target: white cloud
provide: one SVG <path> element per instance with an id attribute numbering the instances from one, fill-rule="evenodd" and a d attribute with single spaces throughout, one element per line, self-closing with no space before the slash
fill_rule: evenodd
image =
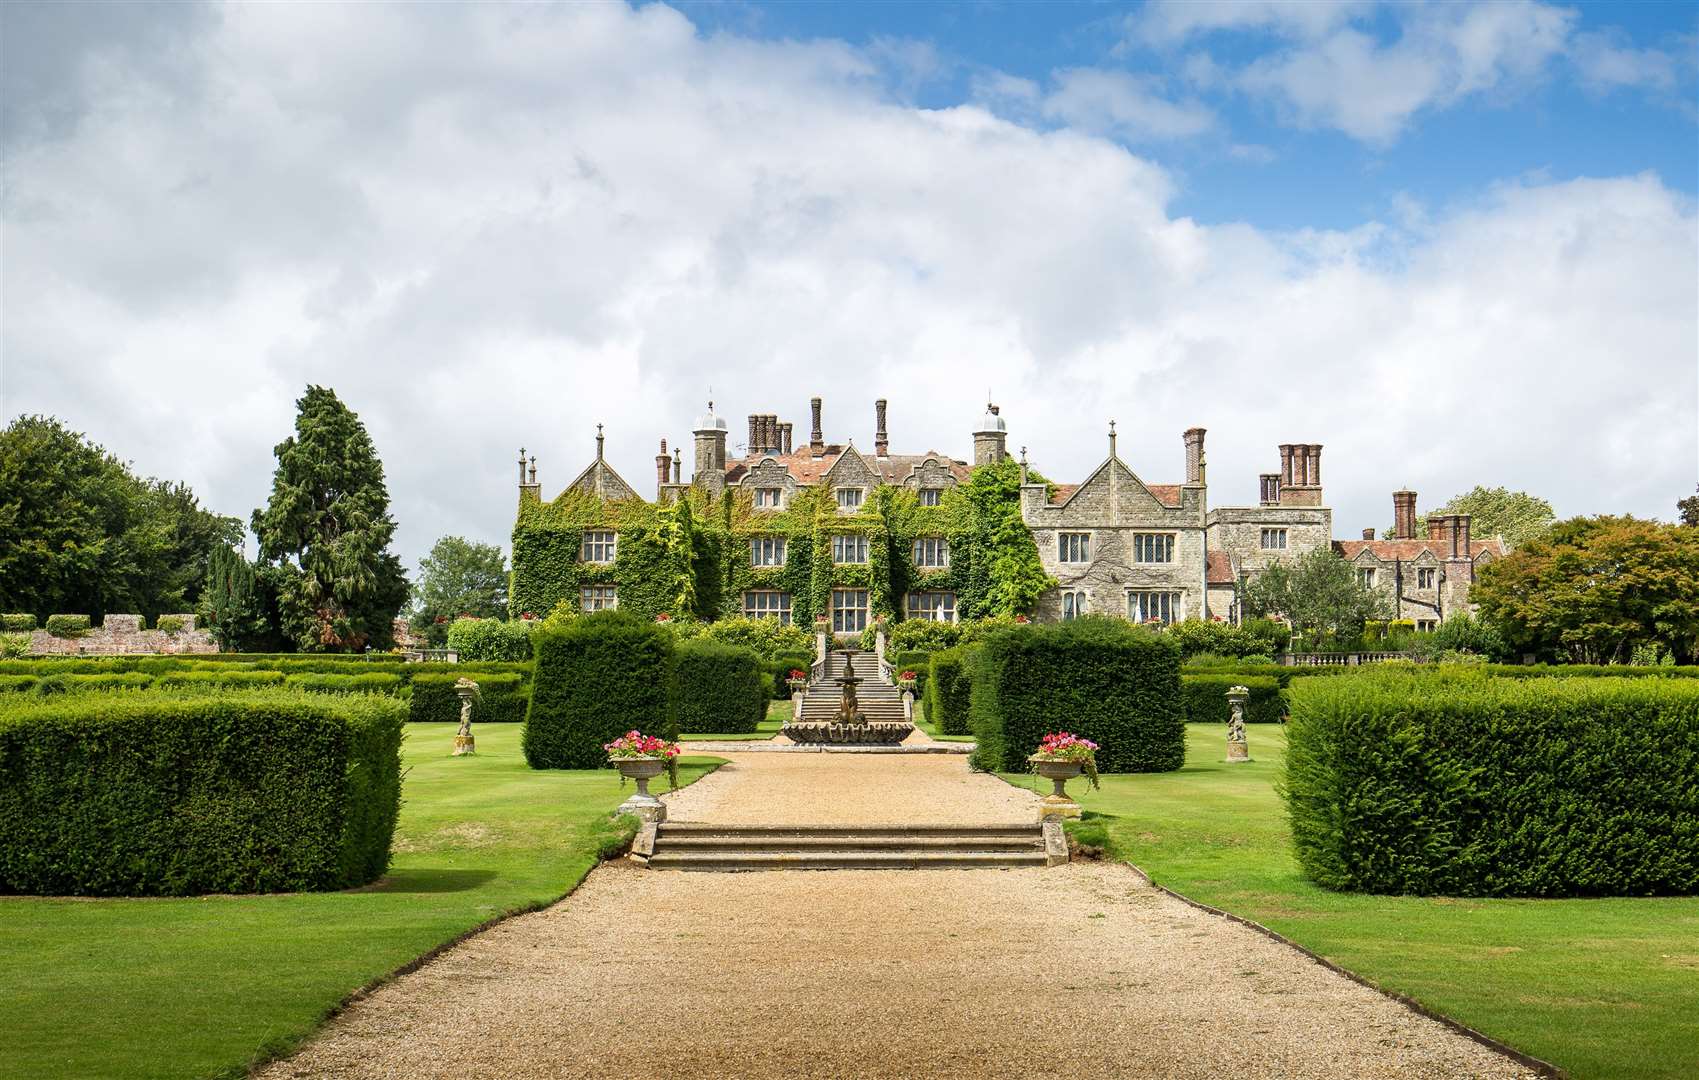
<path id="1" fill-rule="evenodd" d="M 837 43 L 757 43 L 730 35 L 701 36 L 672 9 L 235 5 L 181 39 L 169 80 L 141 55 L 104 52 L 98 80 L 69 64 L 75 116 L 8 148 L 3 349 L 5 410 L 55 412 L 149 472 L 190 481 L 215 508 L 245 515 L 268 491 L 272 452 L 307 381 L 332 384 L 364 417 L 385 457 L 405 555 L 414 559 L 445 532 L 506 541 L 518 443 L 536 451 L 544 488 L 556 492 L 590 457 L 595 422 L 607 422 L 610 459 L 639 490 L 650 490 L 656 439 L 681 442 L 711 383 L 723 414 L 773 410 L 805 426 L 808 395 L 825 395 L 828 433 L 871 441 L 873 397 L 889 397 L 895 448 L 966 452 L 987 385 L 1004 405 L 1013 436 L 1051 476 L 1078 479 L 1101 457 L 1106 419 L 1121 421 L 1123 455 L 1156 483 L 1179 476 L 1183 427 L 1208 426 L 1213 502 L 1248 502 L 1279 441 L 1323 442 L 1339 535 L 1385 522 L 1387 491 L 1408 482 L 1436 501 L 1481 481 L 1539 491 L 1568 513 L 1611 510 L 1661 514 L 1692 484 L 1699 254 L 1693 205 L 1649 176 L 1504 186 L 1465 208 L 1398 209 L 1394 223 L 1284 236 L 1171 216 L 1175 182 L 1164 170 L 1087 130 L 1025 127 L 975 107 L 921 111 L 893 98 L 881 59 Z M 1104 104 L 1092 129 L 1159 117 Z"/>
<path id="2" fill-rule="evenodd" d="M 1085 130 L 1131 139 L 1174 138 L 1199 135 L 1213 127 L 1214 117 L 1209 109 L 1196 101 L 1172 102 L 1163 96 L 1159 79 L 1115 70 L 1079 68 L 1057 71 L 1054 76 L 1055 87 L 1042 101 L 1042 115 Z"/>
<path id="3" fill-rule="evenodd" d="M 1172 44 L 1196 35 L 1217 31 L 1267 30 L 1306 39 L 1319 37 L 1372 10 L 1374 0 L 1318 0 L 1314 2 L 1292 2 L 1288 0 L 1153 0 L 1125 22 L 1130 38 L 1154 44 Z"/>
<path id="4" fill-rule="evenodd" d="M 1398 135 L 1421 109 L 1449 106 L 1469 96 L 1527 84 L 1563 49 L 1575 16 L 1573 11 L 1522 0 L 1515 2 L 1416 9 L 1402 24 L 1398 39 L 1385 44 L 1368 32 L 1347 26 L 1246 64 L 1236 80 L 1240 89 L 1268 99 L 1300 126 L 1336 128 L 1358 139 L 1387 142 Z"/>
<path id="5" fill-rule="evenodd" d="M 1635 48 L 1621 30 L 1576 34 L 1573 45 L 1572 58 L 1584 84 L 1595 90 L 1604 91 L 1626 87 L 1643 87 L 1664 91 L 1674 89 L 1678 79 L 1678 66 L 1674 56 L 1658 48 Z"/>

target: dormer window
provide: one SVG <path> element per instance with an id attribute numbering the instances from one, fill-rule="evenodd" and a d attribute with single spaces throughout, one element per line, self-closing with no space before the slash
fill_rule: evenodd
<path id="1" fill-rule="evenodd" d="M 755 488 L 754 504 L 757 509 L 779 509 L 781 505 L 782 492 L 780 488 L 774 487 Z"/>
<path id="2" fill-rule="evenodd" d="M 864 492 L 862 488 L 856 487 L 842 487 L 836 489 L 837 504 L 840 511 L 852 511 L 859 510 L 863 503 Z"/>

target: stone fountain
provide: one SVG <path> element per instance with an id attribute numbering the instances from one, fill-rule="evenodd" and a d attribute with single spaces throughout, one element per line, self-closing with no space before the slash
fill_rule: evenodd
<path id="1" fill-rule="evenodd" d="M 870 721 L 862 712 L 856 689 L 864 680 L 856 674 L 852 660 L 846 660 L 843 673 L 837 680 L 840 688 L 839 707 L 835 717 L 828 721 L 805 721 L 799 718 L 783 726 L 780 732 L 796 743 L 819 744 L 896 744 L 902 742 L 914 729 L 913 724 L 906 721 Z"/>

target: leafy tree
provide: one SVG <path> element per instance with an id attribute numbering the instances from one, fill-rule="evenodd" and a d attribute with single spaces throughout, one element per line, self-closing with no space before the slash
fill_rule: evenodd
<path id="1" fill-rule="evenodd" d="M 415 634 L 423 634 L 435 648 L 445 643 L 448 626 L 460 615 L 469 615 L 481 619 L 501 619 L 506 613 L 508 580 L 505 560 L 500 547 L 466 540 L 456 535 L 440 538 L 420 564 L 421 576 L 415 590 L 415 605 L 410 624 Z"/>
<path id="2" fill-rule="evenodd" d="M 103 448 L 51 417 L 29 416 L 16 418 L 0 435 L 0 608 L 44 616 L 54 613 L 86 613 L 99 619 L 109 612 L 136 612 L 153 619 L 162 613 L 195 610 L 211 549 L 240 542 L 242 532 L 239 520 L 202 509 L 192 491 L 183 484 L 140 478 Z"/>
<path id="3" fill-rule="evenodd" d="M 1586 663 L 1627 663 L 1638 645 L 1662 646 L 1680 663 L 1692 663 L 1699 648 L 1699 530 L 1627 517 L 1576 518 L 1555 525 L 1548 535 L 1485 567 L 1470 593 L 1484 621 L 1496 628 L 1513 651 Z"/>
<path id="4" fill-rule="evenodd" d="M 1693 527 L 1699 527 L 1699 486 L 1696 486 L 1696 494 L 1677 501 L 1677 507 L 1680 525 Z"/>
<path id="5" fill-rule="evenodd" d="M 1553 508 L 1546 500 L 1521 492 L 1512 492 L 1502 487 L 1492 488 L 1478 486 L 1468 492 L 1454 497 L 1430 514 L 1450 515 L 1465 514 L 1471 516 L 1471 537 L 1482 539 L 1501 536 L 1513 547 L 1517 547 L 1547 532 L 1555 520 Z M 1422 514 L 1416 519 L 1416 532 L 1419 537 L 1425 537 L 1428 514 Z M 1394 529 L 1383 530 L 1383 538 L 1392 538 Z"/>
<path id="6" fill-rule="evenodd" d="M 199 614 L 202 622 L 225 651 L 263 652 L 280 651 L 293 647 L 293 642 L 284 637 L 279 627 L 278 594 L 278 568 L 250 564 L 238 550 L 219 545 L 210 552 L 206 581 L 202 590 Z"/>
<path id="7" fill-rule="evenodd" d="M 252 526 L 259 539 L 261 560 L 281 569 L 279 602 L 283 628 L 301 649 L 311 651 L 356 651 L 393 645 L 393 619 L 408 599 L 409 587 L 399 560 L 387 550 L 395 532 L 382 466 L 363 424 L 329 389 L 310 385 L 298 403 L 295 434 L 276 446 L 277 465 L 269 505 L 253 513 Z"/>
<path id="8" fill-rule="evenodd" d="M 1360 636 L 1366 620 L 1389 617 L 1392 602 L 1384 593 L 1361 585 L 1352 567 L 1329 548 L 1317 548 L 1289 561 L 1276 562 L 1249 582 L 1244 599 L 1246 613 L 1253 618 L 1282 615 L 1298 630 L 1308 635 L 1329 634 L 1340 637 Z"/>

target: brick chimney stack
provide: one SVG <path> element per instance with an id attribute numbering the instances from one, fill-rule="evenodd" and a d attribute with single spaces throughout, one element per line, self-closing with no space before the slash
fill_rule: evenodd
<path id="1" fill-rule="evenodd" d="M 1454 524 L 1453 528 L 1459 557 L 1472 558 L 1471 545 L 1471 515 L 1466 514 L 1454 515 Z"/>
<path id="2" fill-rule="evenodd" d="M 658 489 L 665 486 L 669 481 L 671 458 L 668 452 L 667 442 L 665 438 L 660 438 L 659 452 L 656 458 L 657 478 Z"/>
<path id="3" fill-rule="evenodd" d="M 882 398 L 875 401 L 876 415 L 875 452 L 877 458 L 884 458 L 888 456 L 887 413 L 887 400 Z"/>
<path id="4" fill-rule="evenodd" d="M 792 422 L 784 422 L 780 425 L 781 453 L 788 455 L 792 453 L 793 426 Z"/>
<path id="5" fill-rule="evenodd" d="M 1417 492 L 1406 489 L 1393 492 L 1394 514 L 1394 539 L 1403 540 L 1416 540 L 1416 510 Z M 1430 518 L 1430 539 L 1432 531 L 1432 522 Z"/>
<path id="6" fill-rule="evenodd" d="M 1203 484 L 1203 460 L 1206 429 L 1199 427 L 1192 427 L 1183 432 L 1186 456 L 1186 484 Z"/>
<path id="7" fill-rule="evenodd" d="M 1375 538 L 1375 530 L 1371 527 L 1362 529 L 1362 539 L 1365 541 L 1373 541 Z"/>
<path id="8" fill-rule="evenodd" d="M 810 448 L 815 457 L 822 456 L 824 451 L 824 441 L 822 427 L 822 399 L 818 396 L 811 398 L 812 428 L 810 438 Z"/>

